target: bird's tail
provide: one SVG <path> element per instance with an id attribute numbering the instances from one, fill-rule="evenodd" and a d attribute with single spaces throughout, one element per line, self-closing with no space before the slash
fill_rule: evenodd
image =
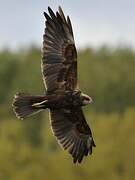
<path id="1" fill-rule="evenodd" d="M 14 97 L 13 102 L 13 109 L 16 115 L 19 119 L 23 119 L 39 112 L 42 111 L 42 110 L 47 108 L 46 102 L 47 104 L 47 100 L 46 96 L 41 96 L 39 95 L 35 96 L 21 93 L 17 93 Z"/>

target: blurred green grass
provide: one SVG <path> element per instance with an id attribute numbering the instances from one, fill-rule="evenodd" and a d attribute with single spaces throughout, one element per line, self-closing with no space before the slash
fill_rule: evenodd
<path id="1" fill-rule="evenodd" d="M 115 180 L 119 179 L 126 180 L 135 178 L 135 158 L 134 154 L 135 146 L 135 76 L 135 52 L 129 48 L 121 48 L 111 49 L 107 47 L 103 47 L 99 49 L 94 49 L 90 48 L 82 50 L 79 50 L 78 59 L 79 83 L 82 90 L 91 96 L 93 100 L 93 104 L 85 108 L 84 109 L 86 117 L 92 128 L 97 147 L 94 150 L 93 155 L 84 160 L 81 165 L 73 165 L 71 156 L 65 151 L 61 150 L 55 139 L 52 135 L 47 111 L 23 121 L 16 119 L 11 107 L 13 95 L 17 92 L 30 92 L 34 94 L 44 94 L 44 89 L 40 69 L 40 61 L 41 57 L 39 48 L 32 46 L 28 49 L 21 49 L 16 52 L 11 52 L 8 50 L 4 50 L 0 52 L 0 109 L 0 179 L 5 180 L 27 180 L 48 179 L 55 180 L 84 179 L 86 180 L 91 179 L 95 180 L 100 179 Z"/>

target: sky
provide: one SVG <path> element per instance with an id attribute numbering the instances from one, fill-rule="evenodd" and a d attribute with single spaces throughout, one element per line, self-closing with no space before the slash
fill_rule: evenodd
<path id="1" fill-rule="evenodd" d="M 0 49 L 7 48 L 15 49 L 32 44 L 37 44 L 38 46 L 42 46 L 42 37 L 44 30 L 44 19 L 43 12 L 47 10 L 48 5 L 56 12 L 59 5 L 63 8 L 65 15 L 69 15 L 72 22 L 75 39 L 76 44 L 78 48 L 89 46 L 98 47 L 104 45 L 104 44 L 112 46 L 124 46 L 126 45 L 135 48 L 135 0 L 0 0 Z"/>

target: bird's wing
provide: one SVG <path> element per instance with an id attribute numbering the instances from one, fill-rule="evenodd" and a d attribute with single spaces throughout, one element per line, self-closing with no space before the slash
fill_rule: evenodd
<path id="1" fill-rule="evenodd" d="M 51 124 L 53 133 L 56 137 L 59 143 L 63 148 L 68 150 L 68 152 L 72 155 L 74 164 L 75 163 L 78 162 L 80 163 L 82 161 L 83 157 L 89 155 L 87 154 L 92 154 L 92 147 L 95 147 L 95 144 L 92 135 L 92 133 L 87 123 L 86 122 L 83 112 L 81 108 L 74 110 L 65 109 L 55 110 L 51 110 L 50 112 L 51 120 Z"/>
<path id="2" fill-rule="evenodd" d="M 74 42 L 74 40 L 71 22 L 68 16 L 67 19 L 66 19 L 61 8 L 59 6 L 59 11 L 54 14 L 54 13 L 49 6 L 48 8 L 49 16 L 48 14 L 44 12 L 44 15 L 46 19 L 46 24 L 45 33 L 43 36 L 43 44 L 42 61 L 41 65 L 42 69 L 43 79 L 48 93 L 53 93 L 51 92 L 58 91 L 73 90 L 76 88 L 77 84 L 77 54 Z"/>

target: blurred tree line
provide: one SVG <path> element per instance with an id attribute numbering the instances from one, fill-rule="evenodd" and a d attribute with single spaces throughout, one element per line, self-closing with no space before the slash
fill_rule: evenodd
<path id="1" fill-rule="evenodd" d="M 93 99 L 94 104 L 90 107 L 95 111 L 98 112 L 124 112 L 127 107 L 131 107 L 135 105 L 135 69 L 135 53 L 132 49 L 128 48 L 122 48 L 112 49 L 105 47 L 103 47 L 97 50 L 93 49 L 86 49 L 78 52 L 78 71 L 80 88 L 84 91 L 88 93 Z M 44 88 L 41 75 L 40 65 L 41 53 L 39 48 L 33 46 L 27 50 L 21 50 L 17 52 L 11 52 L 7 50 L 0 52 L 0 63 L 1 61 L 0 70 L 0 104 L 1 106 L 9 104 L 8 102 L 10 97 L 17 91 L 21 91 L 41 94 L 44 93 Z"/>
<path id="2" fill-rule="evenodd" d="M 71 159 L 67 153 L 60 150 L 60 149 L 51 133 L 48 117 L 48 112 L 42 113 L 23 121 L 17 120 L 12 110 L 12 103 L 13 95 L 17 92 L 23 92 L 35 94 L 43 94 L 45 91 L 40 70 L 41 52 L 39 48 L 35 46 L 32 46 L 27 49 L 21 49 L 15 52 L 12 52 L 7 49 L 0 52 L 0 122 L 0 179 L 5 180 L 16 179 L 23 180 L 52 179 L 56 180 L 83 179 L 114 179 L 135 179 L 135 171 L 134 173 L 135 163 L 134 155 L 135 143 L 134 139 L 135 137 L 135 81 L 135 52 L 130 48 L 120 48 L 112 49 L 105 46 L 98 49 L 88 48 L 83 50 L 79 50 L 78 57 L 78 72 L 80 89 L 82 90 L 91 96 L 93 100 L 93 104 L 84 109 L 89 123 L 92 125 L 97 146 L 94 155 L 86 159 L 82 165 L 73 166 Z M 61 163 L 62 165 L 58 166 L 57 162 Z"/>

